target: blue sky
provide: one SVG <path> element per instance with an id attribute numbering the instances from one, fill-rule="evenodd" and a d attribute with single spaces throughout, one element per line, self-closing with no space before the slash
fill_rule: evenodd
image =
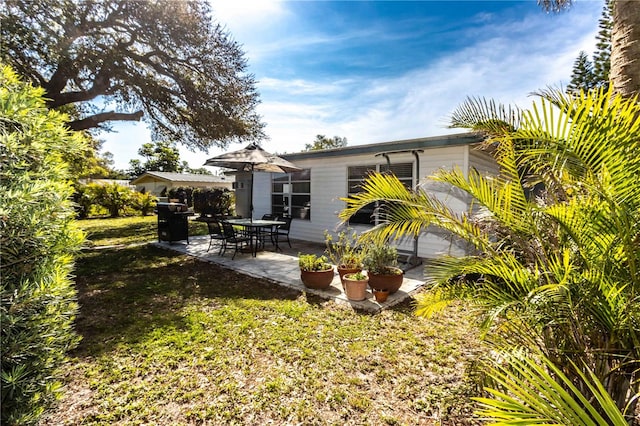
<path id="1" fill-rule="evenodd" d="M 258 112 L 263 118 L 269 138 L 261 143 L 270 152 L 298 152 L 318 134 L 346 137 L 349 145 L 354 145 L 462 132 L 447 128 L 449 114 L 468 96 L 480 96 L 524 107 L 531 105 L 530 92 L 549 86 L 567 86 L 573 64 L 580 50 L 593 52 L 603 1 L 577 0 L 569 11 L 557 15 L 543 12 L 534 0 L 512 1 L 342 1 L 273 1 L 213 0 L 212 4 L 216 17 L 243 47 L 249 64 L 249 72 L 255 75 L 261 100 Z M 103 134 L 104 150 L 114 153 L 115 167 L 126 170 L 130 159 L 137 158 L 137 149 L 151 138 L 144 123 L 129 124 L 119 123 L 113 127 L 117 133 Z M 222 152 L 241 148 L 245 144 L 232 144 L 227 149 L 213 148 L 206 152 L 191 152 L 181 147 L 181 158 L 194 167 L 201 167 L 206 159 Z"/>

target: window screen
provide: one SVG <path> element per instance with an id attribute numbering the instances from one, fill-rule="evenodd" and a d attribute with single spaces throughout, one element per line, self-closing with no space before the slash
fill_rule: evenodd
<path id="1" fill-rule="evenodd" d="M 410 190 L 413 186 L 413 163 L 398 163 L 390 165 L 386 164 L 361 166 L 352 166 L 348 167 L 348 195 L 356 194 L 361 191 L 361 185 L 366 176 L 372 171 L 378 171 L 382 173 L 392 173 Z M 376 224 L 376 219 L 374 215 L 376 206 L 374 202 L 360 209 L 356 214 L 354 214 L 348 222 L 358 224 Z"/>

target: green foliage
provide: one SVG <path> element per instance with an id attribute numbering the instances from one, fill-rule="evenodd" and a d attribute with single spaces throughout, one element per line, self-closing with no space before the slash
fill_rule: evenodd
<path id="1" fill-rule="evenodd" d="M 607 90 L 609 86 L 609 79 L 611 64 L 611 41 L 613 25 L 613 0 L 606 0 L 599 23 L 599 31 L 597 37 L 596 50 L 593 55 L 593 63 L 594 65 L 593 72 L 597 87 L 601 87 Z"/>
<path id="2" fill-rule="evenodd" d="M 18 424 L 35 424 L 42 413 L 56 398 L 60 392 L 59 369 L 65 359 L 65 352 L 77 345 L 78 339 L 72 327 L 77 308 L 74 288 L 70 279 L 73 266 L 72 254 L 82 242 L 82 233 L 75 228 L 73 208 L 70 199 L 72 191 L 65 156 L 78 154 L 86 148 L 86 141 L 67 130 L 64 115 L 45 109 L 42 89 L 35 89 L 20 82 L 17 76 L 7 67 L 3 67 L 0 79 L 0 212 L 1 302 L 0 309 L 2 365 L 1 370 L 1 423 L 9 425 Z"/>
<path id="3" fill-rule="evenodd" d="M 588 60 L 587 53 L 582 50 L 574 63 L 570 83 L 567 87 L 567 93 L 572 94 L 579 94 L 580 90 L 588 91 L 597 88 L 602 88 L 607 91 L 609 84 L 609 78 L 611 62 L 611 33 L 613 25 L 612 14 L 613 1 L 606 1 L 599 23 L 599 32 L 597 36 L 596 52 L 593 55 L 593 61 Z"/>
<path id="4" fill-rule="evenodd" d="M 398 265 L 397 260 L 398 257 L 397 248 L 383 242 L 375 242 L 367 246 L 367 247 L 364 259 L 364 267 L 369 273 L 376 274 L 394 274 L 398 273 L 397 266 Z"/>
<path id="5" fill-rule="evenodd" d="M 108 210 L 110 217 L 119 217 L 125 210 L 126 206 L 130 203 L 134 191 L 127 187 L 113 183 L 112 184 L 102 185 L 95 185 L 95 201 Z"/>
<path id="6" fill-rule="evenodd" d="M 325 252 L 326 255 L 332 263 L 339 267 L 351 268 L 362 267 L 365 252 L 359 248 L 357 232 L 350 229 L 346 229 L 338 233 L 338 240 L 334 242 L 334 236 L 325 230 L 324 234 L 326 247 Z"/>
<path id="7" fill-rule="evenodd" d="M 263 125 L 255 110 L 259 100 L 253 76 L 247 72 L 247 63 L 239 44 L 233 41 L 223 26 L 214 22 L 209 4 L 206 0 L 165 2 L 108 0 L 96 2 L 45 0 L 13 0 L 2 4 L 0 19 L 0 59 L 13 66 L 20 75 L 35 85 L 40 85 L 46 90 L 49 107 L 55 108 L 73 105 L 78 117 L 70 122 L 71 129 L 78 130 L 93 129 L 115 120 L 140 120 L 144 115 L 156 140 L 174 141 L 196 149 L 205 149 L 212 146 L 224 146 L 231 141 L 261 139 Z M 112 112 L 88 103 L 98 99 L 101 104 L 118 106 Z"/>
<path id="8" fill-rule="evenodd" d="M 74 192 L 72 197 L 77 215 L 78 219 L 84 219 L 88 217 L 95 200 L 95 194 L 92 190 L 91 186 L 75 182 L 74 187 Z"/>
<path id="9" fill-rule="evenodd" d="M 114 183 L 106 185 L 93 182 L 86 184 L 75 183 L 74 190 L 73 199 L 78 218 L 83 219 L 92 216 L 101 216 L 108 214 L 112 217 L 118 217 L 121 215 L 130 215 L 136 212 L 144 216 L 152 212 L 155 206 L 156 198 L 150 194 L 140 193 L 133 188 L 120 185 Z"/>
<path id="10" fill-rule="evenodd" d="M 593 65 L 584 51 L 581 51 L 573 66 L 571 79 L 569 84 L 567 87 L 567 93 L 579 94 L 580 90 L 588 91 L 596 87 L 595 76 L 594 77 Z"/>
<path id="11" fill-rule="evenodd" d="M 357 271 L 359 272 L 349 274 L 345 274 L 344 278 L 347 279 L 355 280 L 360 281 L 369 279 L 368 278 L 368 276 L 363 273 L 361 272 L 363 271 Z"/>
<path id="12" fill-rule="evenodd" d="M 160 141 L 152 143 L 144 143 L 137 153 L 145 159 L 144 163 L 136 159 L 130 160 L 130 168 L 127 172 L 132 176 L 140 176 L 148 171 L 172 172 L 179 173 L 183 172 L 186 166 L 185 162 L 180 163 L 180 158 L 179 151 L 174 142 Z"/>
<path id="13" fill-rule="evenodd" d="M 136 210 L 139 211 L 141 216 L 145 216 L 149 214 L 154 210 L 157 200 L 157 198 L 151 194 L 147 193 L 141 193 L 134 190 L 131 195 L 130 203 L 129 205 Z"/>
<path id="14" fill-rule="evenodd" d="M 570 360 L 566 359 L 566 363 L 589 389 L 593 399 L 589 400 L 553 362 L 543 355 L 532 357 L 525 357 L 517 353 L 496 352 L 499 358 L 489 362 L 487 374 L 491 377 L 493 388 L 486 389 L 492 398 L 474 398 L 480 405 L 479 416 L 496 420 L 492 425 L 516 425 L 531 424 L 585 426 L 609 425 L 614 426 L 628 426 L 627 421 L 622 413 L 595 374 L 587 366 L 584 373 Z"/>
<path id="15" fill-rule="evenodd" d="M 333 267 L 329 262 L 328 264 L 328 259 L 324 256 L 318 256 L 314 254 L 299 254 L 299 266 L 302 271 L 325 271 L 330 269 Z"/>
<path id="16" fill-rule="evenodd" d="M 385 222 L 371 230 L 368 237 L 383 242 L 392 235 L 416 235 L 431 226 L 437 226 L 469 242 L 476 249 L 473 255 L 460 258 L 441 257 L 429 265 L 431 293 L 419 300 L 418 313 L 431 313 L 454 300 L 464 299 L 476 306 L 486 337 L 497 343 L 534 352 L 539 350 L 589 398 L 594 393 L 579 374 L 566 363 L 567 356 L 573 359 L 583 375 L 593 372 L 622 412 L 628 403 L 633 414 L 639 389 L 640 331 L 640 226 L 640 156 L 634 155 L 640 142 L 640 106 L 635 99 L 624 99 L 602 89 L 569 97 L 556 89 L 539 93 L 533 109 L 515 114 L 487 102 L 469 101 L 453 114 L 457 123 L 487 134 L 486 147 L 490 147 L 501 169 L 499 176 L 484 176 L 475 170 L 442 170 L 431 176 L 432 180 L 468 194 L 473 201 L 471 212 L 461 215 L 424 190 L 408 191 L 395 177 L 374 174 L 363 184 L 363 192 L 346 199 L 348 206 L 339 216 L 346 220 L 360 208 L 374 201 L 380 202 Z"/>
<path id="17" fill-rule="evenodd" d="M 339 148 L 347 146 L 347 138 L 345 137 L 334 136 L 333 138 L 328 138 L 324 135 L 317 135 L 316 138 L 312 144 L 305 144 L 305 151 L 310 151 Z"/>
<path id="18" fill-rule="evenodd" d="M 195 188 L 193 191 L 193 203 L 194 211 L 203 215 L 220 215 L 222 216 L 231 215 L 233 212 L 235 202 L 233 196 L 233 192 L 226 189 Z"/>
<path id="19" fill-rule="evenodd" d="M 167 195 L 169 199 L 177 199 L 180 203 L 184 203 L 188 206 L 193 206 L 193 193 L 195 189 L 191 187 L 176 187 L 168 190 Z"/>

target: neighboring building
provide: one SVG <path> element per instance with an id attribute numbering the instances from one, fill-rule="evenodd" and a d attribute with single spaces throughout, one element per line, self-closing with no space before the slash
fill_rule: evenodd
<path id="1" fill-rule="evenodd" d="M 115 184 L 126 187 L 134 187 L 129 180 L 113 179 L 101 179 L 87 178 L 79 179 L 79 183 L 84 184 L 88 184 L 90 183 L 100 185 L 111 185 Z"/>
<path id="2" fill-rule="evenodd" d="M 137 191 L 149 193 L 159 197 L 163 192 L 167 192 L 173 188 L 183 187 L 204 188 L 214 188 L 227 189 L 231 190 L 234 182 L 234 176 L 220 176 L 200 174 L 188 174 L 165 172 L 147 171 L 139 177 L 131 181 L 131 185 L 135 185 Z"/>
<path id="3" fill-rule="evenodd" d="M 324 242 L 324 230 L 335 231 L 340 222 L 336 214 L 346 206 L 340 198 L 358 192 L 358 187 L 369 170 L 390 170 L 409 187 L 420 185 L 436 194 L 456 212 L 467 212 L 470 207 L 470 200 L 463 194 L 455 193 L 452 189 L 427 183 L 426 178 L 441 168 L 451 169 L 456 167 L 466 172 L 472 168 L 494 174 L 498 173 L 498 166 L 490 155 L 472 147 L 482 141 L 479 135 L 469 133 L 397 141 L 280 155 L 304 170 L 296 173 L 283 174 L 255 172 L 253 190 L 254 217 L 259 219 L 264 213 L 289 214 L 294 218 L 290 232 L 291 238 L 315 242 Z M 465 254 L 467 248 L 459 242 L 454 241 L 449 235 L 435 229 L 420 236 L 417 242 L 405 240 L 398 245 L 402 251 L 423 258 L 429 258 L 444 253 L 455 255 Z M 239 207 L 248 203 L 249 174 L 238 173 L 237 180 L 236 199 Z M 352 219 L 349 225 L 359 232 L 372 226 L 373 206 Z"/>

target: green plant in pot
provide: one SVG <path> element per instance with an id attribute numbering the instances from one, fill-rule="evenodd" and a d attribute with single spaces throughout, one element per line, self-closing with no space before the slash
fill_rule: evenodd
<path id="1" fill-rule="evenodd" d="M 306 287 L 316 289 L 326 289 L 330 286 L 334 276 L 333 266 L 325 256 L 318 256 L 314 254 L 299 254 L 299 265 L 301 273 L 301 280 Z"/>
<path id="2" fill-rule="evenodd" d="M 398 266 L 397 258 L 398 258 L 397 248 L 386 244 L 376 243 L 368 247 L 364 260 L 364 267 L 367 271 L 369 276 L 369 286 L 373 289 L 384 289 L 388 290 L 390 294 L 396 293 L 401 286 L 404 278 L 404 273 Z"/>
<path id="3" fill-rule="evenodd" d="M 341 280 L 344 284 L 343 278 L 345 274 L 362 271 L 363 267 L 364 253 L 358 246 L 358 237 L 356 232 L 350 229 L 346 229 L 337 234 L 337 240 L 326 229 L 324 233 L 326 247 L 325 254 L 337 268 Z"/>
<path id="4" fill-rule="evenodd" d="M 369 277 L 360 271 L 352 273 L 348 273 L 343 276 L 343 281 L 342 281 L 344 289 L 347 299 L 356 301 L 360 301 L 365 299 L 367 294 L 366 289 L 369 281 Z"/>

